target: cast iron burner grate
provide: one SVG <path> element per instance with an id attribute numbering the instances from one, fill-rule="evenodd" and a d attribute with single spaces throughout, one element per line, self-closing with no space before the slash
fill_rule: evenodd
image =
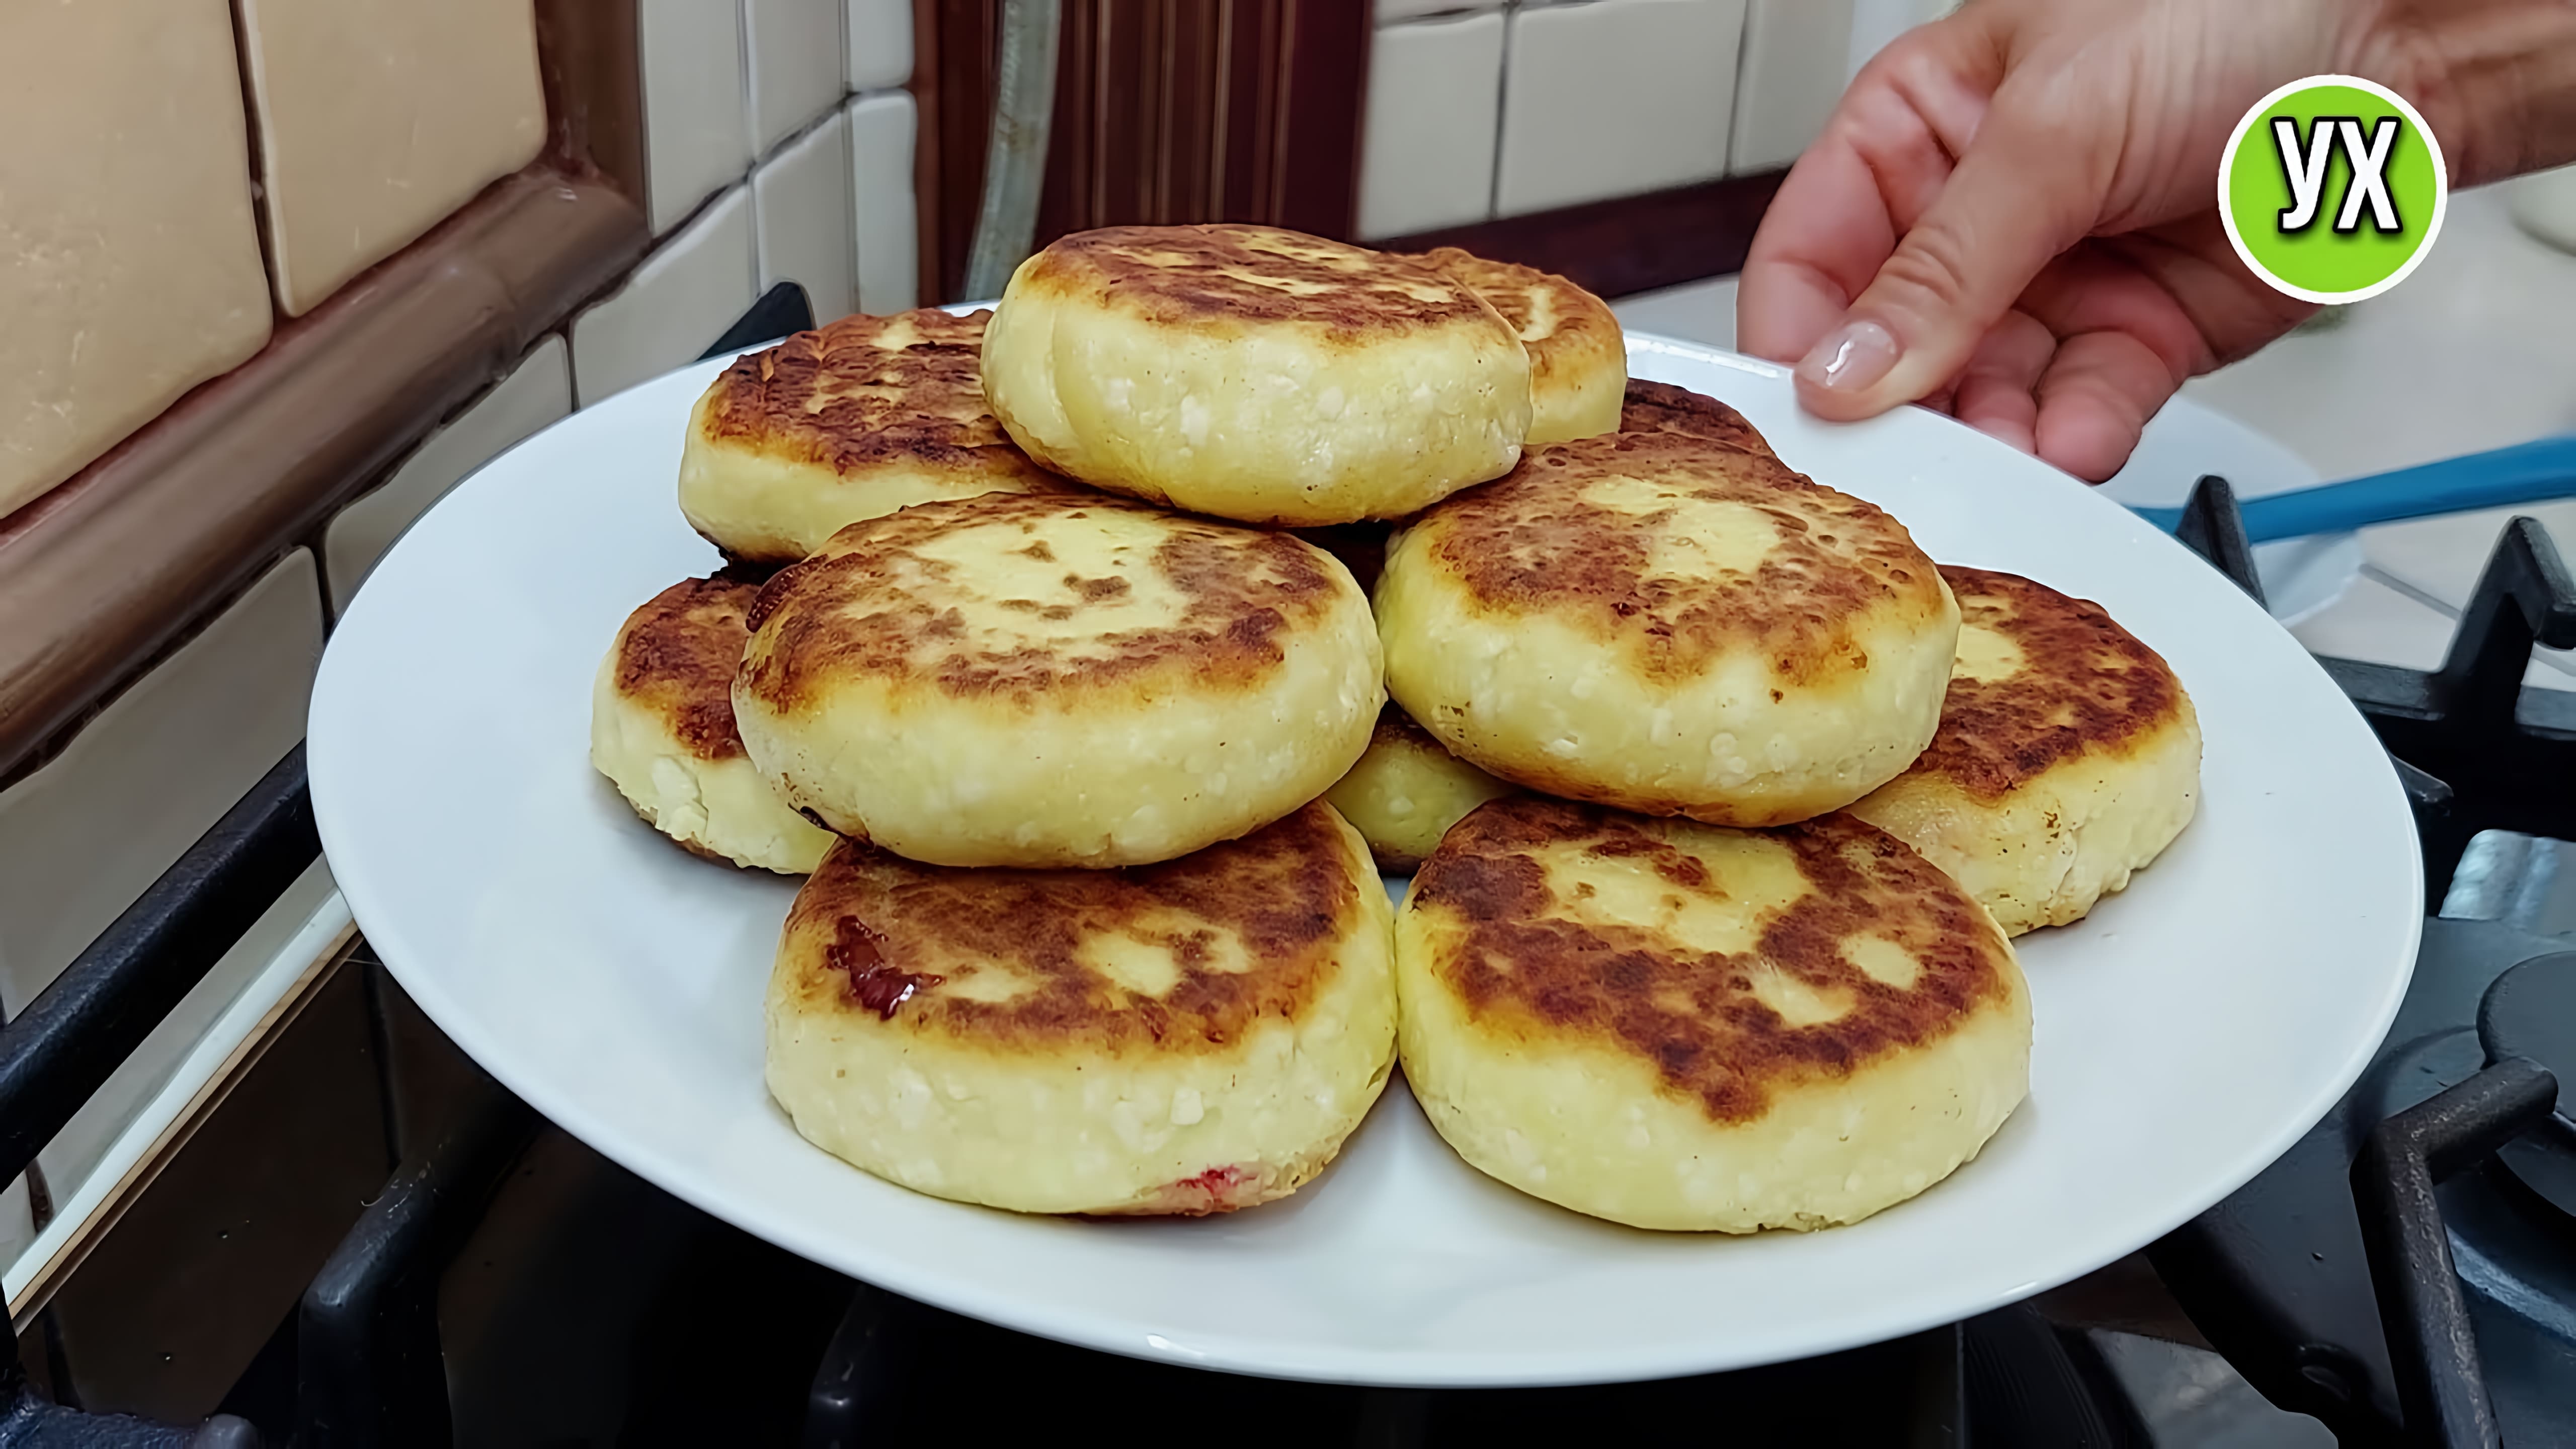
<path id="1" fill-rule="evenodd" d="M 2160 1276 L 2216 1347 L 2270 1400 L 2322 1419 L 2346 1445 L 2576 1444 L 2576 1184 L 2576 1136 L 2554 1075 L 2576 1078 L 2576 957 L 2565 944 L 2487 923 L 2430 918 L 2409 992 L 2375 1063 L 2325 1120 L 2248 1186 L 2149 1250 Z M 2322 658 L 2398 762 L 2423 838 L 2428 901 L 2442 901 L 2470 838 L 2487 829 L 2576 840 L 2576 695 L 2523 687 L 2533 644 L 2576 644 L 2576 590 L 2549 537 L 2531 518 L 2516 518 L 2500 536 L 2442 666 L 2430 672 Z M 2196 488 L 2179 536 L 2260 599 L 2241 522 L 2225 481 L 2207 477 Z"/>

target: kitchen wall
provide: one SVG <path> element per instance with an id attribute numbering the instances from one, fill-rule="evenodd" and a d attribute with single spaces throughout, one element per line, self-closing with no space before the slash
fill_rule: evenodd
<path id="1" fill-rule="evenodd" d="M 1358 231 L 1368 240 L 1401 236 L 1784 169 L 1818 132 L 1851 73 L 1895 35 L 1952 7 L 1946 0 L 1378 0 L 1363 146 Z"/>
<path id="2" fill-rule="evenodd" d="M 376 304 L 405 259 L 447 244 L 472 202 L 533 178 L 564 190 L 607 182 L 628 194 L 641 255 L 493 358 L 462 405 L 420 417 L 316 517 L 249 558 L 223 589 L 187 600 L 149 664 L 101 684 L 78 722 L 0 771 L 0 1009 L 18 1012 L 296 740 L 323 638 L 383 552 L 439 497 L 493 456 L 563 415 L 694 358 L 770 284 L 801 283 L 821 318 L 910 307 L 918 298 L 912 0 L 90 0 L 0 9 L 0 317 L 0 568 L 19 566 L 72 496 L 196 386 L 265 367 L 348 308 Z M 1357 230 L 1384 237 L 1779 169 L 1811 138 L 1856 63 L 1937 5 L 1921 0 L 1379 0 L 1366 105 Z M 100 1164 L 138 1161 L 125 1135 L 222 1021 L 258 963 L 221 969 L 40 1161 L 45 1202 L 97 1202 Z M 600 91 L 633 114 L 549 111 L 568 71 L 618 71 Z M 37 1224 L 25 1183 L 0 1193 L 0 1264 L 31 1240 Z M 567 36 L 621 45 L 567 56 Z"/>
<path id="3" fill-rule="evenodd" d="M 546 12 L 632 39 L 630 92 L 640 97 L 640 210 L 653 236 L 641 264 L 483 375 L 498 379 L 376 475 L 338 492 L 349 500 L 220 595 L 190 601 L 173 644 L 0 781 L 0 1008 L 17 1014 L 298 739 L 322 639 L 384 549 L 447 490 L 497 453 L 575 408 L 696 357 L 769 284 L 798 281 L 821 317 L 910 306 L 914 297 L 910 0 L 238 0 L 85 0 L 0 9 L 0 317 L 0 530 L 0 567 L 29 557 L 56 516 L 116 506 L 82 490 L 85 473 L 199 383 L 278 364 L 270 354 L 380 283 L 378 273 L 499 179 L 554 163 L 598 181 L 582 156 L 540 161 L 550 144 L 545 68 L 582 62 L 540 50 Z M 149 1102 L 248 977 L 220 970 L 183 1011 L 188 1029 L 159 1032 L 40 1162 L 42 1200 L 70 1204 Z M 37 1229 L 23 1183 L 0 1195 L 0 1265 L 13 1259 Z"/>

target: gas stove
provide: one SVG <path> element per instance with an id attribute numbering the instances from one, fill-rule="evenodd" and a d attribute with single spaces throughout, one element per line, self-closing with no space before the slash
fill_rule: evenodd
<path id="1" fill-rule="evenodd" d="M 714 1221 L 599 1158 L 485 1078 L 419 1015 L 361 944 L 340 962 L 334 986 L 368 1027 L 394 1170 L 203 1423 L 110 1422 L 67 1404 L 119 1407 L 80 1362 L 95 1324 L 41 1314 L 7 1365 L 0 1443 L 391 1445 L 610 1443 L 872 1445 L 1097 1431 L 1211 1434 L 1250 1444 L 1439 1445 L 1730 1431 L 1743 1442 L 2144 1446 L 2159 1442 L 2075 1304 L 2085 1286 L 1894 1342 L 1751 1371 L 1596 1388 L 1430 1392 L 1280 1383 L 1126 1360 L 981 1325 L 840 1277 Z M 2576 826 L 2576 697 L 2520 687 L 2532 644 L 2576 645 L 2576 590 L 2538 526 L 2520 520 L 2503 535 L 2446 663 L 2430 674 L 2324 660 L 2397 758 L 2424 837 L 2430 919 L 2414 983 L 2379 1060 L 2324 1122 L 2246 1188 L 2152 1247 L 2146 1318 L 2174 1307 L 2268 1399 L 2321 1421 L 2345 1444 L 2576 1444 L 2576 1136 L 2557 1079 L 2576 1067 L 2576 941 L 2538 933 L 2527 908 Z M 18 1019 L 0 1032 L 0 1181 L 15 1175 L 317 850 L 299 749 Z M 2259 598 L 2241 526 L 2224 481 L 2202 480 L 2179 536 Z M 2116 1270 L 2093 1298 L 2141 1296 Z"/>

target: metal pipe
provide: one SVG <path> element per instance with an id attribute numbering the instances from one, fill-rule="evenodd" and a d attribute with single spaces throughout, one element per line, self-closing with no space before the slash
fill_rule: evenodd
<path id="1" fill-rule="evenodd" d="M 964 300 L 998 299 L 1014 270 L 1032 251 L 1046 164 L 1055 91 L 1061 0 L 1005 0 L 1001 17 L 995 99 L 979 214 L 968 258 Z"/>

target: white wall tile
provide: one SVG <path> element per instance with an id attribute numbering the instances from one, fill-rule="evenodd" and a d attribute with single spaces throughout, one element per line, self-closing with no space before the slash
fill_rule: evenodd
<path id="1" fill-rule="evenodd" d="M 1725 172 L 1738 48 L 1744 27 L 1744 0 L 1598 0 L 1583 5 L 1526 9 L 1513 16 L 1504 97 L 1498 190 L 1499 213 L 1515 215 L 1714 179 Z"/>
<path id="2" fill-rule="evenodd" d="M 1631 332 L 1650 332 L 1729 350 L 1734 349 L 1735 317 L 1739 277 L 1727 275 L 1629 295 L 1613 302 L 1613 310 L 1623 328 Z"/>
<path id="3" fill-rule="evenodd" d="M 1853 19 L 1853 0 L 1749 0 L 1730 143 L 1730 173 L 1743 174 L 1785 168 L 1817 137 L 1844 89 Z"/>
<path id="4" fill-rule="evenodd" d="M 911 5 L 908 0 L 846 0 L 847 88 L 855 93 L 906 86 L 914 67 Z"/>
<path id="5" fill-rule="evenodd" d="M 919 305 L 916 219 L 913 178 L 916 119 L 914 99 L 908 92 L 896 91 L 860 97 L 849 108 L 857 257 L 858 310 L 882 316 Z"/>
<path id="6" fill-rule="evenodd" d="M 302 735 L 312 676 L 323 642 L 323 618 L 315 560 L 301 548 L 271 569 L 197 635 L 117 697 L 52 760 L 0 797 L 0 1005 L 13 1017 L 264 775 Z"/>
<path id="7" fill-rule="evenodd" d="M 1370 62 L 1357 223 L 1362 238 L 1378 238 L 1485 220 L 1490 217 L 1505 33 L 1504 17 L 1491 13 L 1386 26 L 1376 30 Z"/>
<path id="8" fill-rule="evenodd" d="M 240 36 L 257 125 L 263 208 L 279 306 L 288 315 L 302 315 L 362 270 L 403 248 L 495 180 L 534 160 L 548 131 L 531 0 L 237 0 Z"/>
<path id="9" fill-rule="evenodd" d="M 0 1193 L 0 1265 L 15 1264 L 33 1243 L 37 1235 L 24 1176 L 11 1182 Z"/>
<path id="10" fill-rule="evenodd" d="M 333 616 L 339 615 L 386 550 L 434 503 L 493 457 L 572 411 L 570 367 L 562 339 L 549 333 L 510 374 L 429 437 L 383 483 L 343 509 L 327 528 L 323 557 Z"/>
<path id="11" fill-rule="evenodd" d="M 660 234 L 688 217 L 707 197 L 745 176 L 752 160 L 745 95 L 740 16 L 732 0 L 639 0 L 638 18 L 649 216 L 653 231 Z"/>
<path id="12" fill-rule="evenodd" d="M 1374 21 L 1379 26 L 1436 15 L 1484 11 L 1496 11 L 1505 8 L 1507 0 L 1375 0 Z"/>
<path id="13" fill-rule="evenodd" d="M 849 152 L 849 128 L 837 118 L 794 142 L 754 172 L 752 187 L 758 258 L 758 290 L 763 292 L 780 281 L 795 281 L 804 287 L 818 324 L 848 315 L 855 307 L 856 277 L 855 215 L 852 199 L 853 178 Z"/>
<path id="14" fill-rule="evenodd" d="M 748 65 L 750 123 L 755 155 L 768 156 L 779 144 L 838 106 L 846 94 L 844 71 L 843 0 L 744 0 L 744 42 Z"/>
<path id="15" fill-rule="evenodd" d="M 1961 0 L 1854 0 L 1845 79 L 1856 73 L 1887 44 L 1910 29 L 1956 11 Z"/>
<path id="16" fill-rule="evenodd" d="M 575 405 L 586 406 L 696 359 L 753 303 L 755 261 L 749 187 L 739 187 L 726 194 L 649 256 L 617 291 L 576 318 L 570 333 Z"/>
<path id="17" fill-rule="evenodd" d="M 303 928 L 336 887 L 326 864 L 318 856 L 151 1032 L 37 1155 L 53 1205 L 61 1212 L 123 1132 L 170 1081 L 187 1057 L 228 1008 Z"/>

